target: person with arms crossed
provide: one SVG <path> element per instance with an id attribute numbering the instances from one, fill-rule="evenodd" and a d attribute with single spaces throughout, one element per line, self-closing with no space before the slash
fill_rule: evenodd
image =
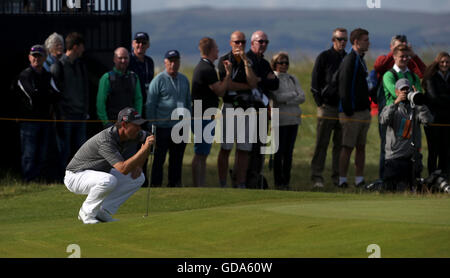
<path id="1" fill-rule="evenodd" d="M 305 94 L 300 85 L 298 79 L 294 76 L 288 73 L 289 65 L 289 55 L 285 52 L 280 52 L 272 58 L 271 64 L 279 80 L 279 88 L 272 92 L 273 100 L 273 107 L 279 109 L 279 137 L 278 141 L 279 147 L 278 151 L 274 155 L 274 180 L 276 189 L 289 190 L 292 162 L 292 157 L 299 126 L 301 122 L 301 117 L 302 111 L 298 104 L 305 103 Z"/>

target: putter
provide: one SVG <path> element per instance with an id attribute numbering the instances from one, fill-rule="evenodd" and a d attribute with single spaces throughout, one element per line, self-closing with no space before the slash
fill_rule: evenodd
<path id="1" fill-rule="evenodd" d="M 149 209 L 150 191 L 150 187 L 151 183 L 150 181 L 147 188 L 146 211 L 146 214 L 142 217 L 148 217 Z M 149 161 L 150 159 L 150 169 L 152 169 L 153 161 L 153 156 L 155 149 L 156 139 L 154 144 L 151 146 L 150 156 Z M 155 140 L 156 138 L 156 126 L 154 125 L 152 125 L 152 132 L 151 130 L 152 135 L 155 135 Z M 151 182 L 151 174 L 150 176 L 150 180 Z"/>

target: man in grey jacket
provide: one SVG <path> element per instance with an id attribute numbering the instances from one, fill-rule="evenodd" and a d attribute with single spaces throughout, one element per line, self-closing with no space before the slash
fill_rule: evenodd
<path id="1" fill-rule="evenodd" d="M 405 78 L 397 80 L 395 86 L 395 90 L 397 97 L 394 103 L 384 107 L 380 115 L 380 123 L 387 126 L 385 153 L 385 168 L 383 180 L 384 180 L 385 189 L 395 191 L 403 191 L 409 188 L 413 185 L 413 177 L 420 177 L 421 168 L 413 164 L 413 160 L 418 161 L 421 137 L 420 128 L 420 124 L 428 125 L 434 119 L 426 105 L 416 105 L 410 102 L 408 95 L 411 88 L 409 80 Z"/>

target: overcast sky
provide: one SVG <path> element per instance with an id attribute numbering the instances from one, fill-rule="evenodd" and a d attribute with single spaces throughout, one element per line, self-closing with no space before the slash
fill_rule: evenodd
<path id="1" fill-rule="evenodd" d="M 153 11 L 176 8 L 176 9 L 193 7 L 198 6 L 208 6 L 216 8 L 259 7 L 260 8 L 285 8 L 308 9 L 357 9 L 368 8 L 367 1 L 380 2 L 380 9 L 400 10 L 430 12 L 450 12 L 450 0 L 359 0 L 219 0 L 221 1 L 213 0 L 132 0 L 132 13 L 148 11 Z"/>

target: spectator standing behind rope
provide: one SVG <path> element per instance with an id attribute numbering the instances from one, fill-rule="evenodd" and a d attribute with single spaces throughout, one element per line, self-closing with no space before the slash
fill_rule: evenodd
<path id="1" fill-rule="evenodd" d="M 21 104 L 19 109 L 22 117 L 29 119 L 48 120 L 52 119 L 52 115 L 53 105 L 59 100 L 60 94 L 53 81 L 51 74 L 44 69 L 43 65 L 47 55 L 45 48 L 41 45 L 35 45 L 30 50 L 28 57 L 30 62 L 30 66 L 21 72 L 18 79 L 16 88 L 21 100 Z M 25 182 L 29 182 L 41 178 L 42 170 L 45 164 L 52 122 L 29 121 L 31 122 L 20 122 L 20 133 L 22 157 L 21 158 L 22 176 Z"/>
<path id="2" fill-rule="evenodd" d="M 311 91 L 317 106 L 317 115 L 316 142 L 313 157 L 311 161 L 311 178 L 314 188 L 324 188 L 324 182 L 323 173 L 325 165 L 328 147 L 331 137 L 333 142 L 332 155 L 332 166 L 331 173 L 332 182 L 336 187 L 339 183 L 339 158 L 341 150 L 342 132 L 342 128 L 338 118 L 339 93 L 337 86 L 333 85 L 333 77 L 346 54 L 345 49 L 348 39 L 347 30 L 344 28 L 336 28 L 333 32 L 332 39 L 333 45 L 330 49 L 323 52 L 316 59 L 312 73 L 311 82 Z"/>
<path id="3" fill-rule="evenodd" d="M 428 149 L 428 169 L 430 176 L 435 170 L 439 169 L 450 178 L 450 148 L 449 146 L 450 138 L 450 73 L 449 69 L 450 63 L 450 57 L 448 52 L 440 52 L 436 57 L 432 64 L 427 68 L 422 82 L 428 102 L 427 105 L 434 117 L 434 123 L 447 125 L 445 126 L 427 126 L 424 128 L 427 139 Z"/>
<path id="4" fill-rule="evenodd" d="M 257 88 L 252 90 L 253 98 L 253 105 L 255 109 L 264 108 L 269 108 L 270 90 L 277 90 L 279 86 L 279 81 L 272 69 L 269 62 L 264 58 L 264 54 L 266 51 L 269 44 L 268 35 L 261 30 L 258 30 L 253 33 L 251 37 L 251 45 L 249 50 L 246 54 L 250 62 L 253 71 L 257 79 Z M 252 143 L 252 149 L 249 155 L 249 163 L 247 171 L 246 186 L 248 188 L 267 189 L 267 180 L 263 177 L 262 172 L 265 160 L 265 155 L 261 153 L 261 148 L 265 145 L 257 136 L 256 143 Z M 258 135 L 259 133 L 260 117 L 256 117 L 256 129 Z"/>
<path id="5" fill-rule="evenodd" d="M 51 67 L 51 72 L 59 89 L 62 93 L 62 99 L 58 104 L 57 115 L 57 119 L 65 121 L 57 123 L 58 145 L 60 156 L 60 174 L 62 179 L 66 167 L 71 157 L 81 146 L 86 140 L 86 121 L 88 118 L 89 104 L 88 73 L 85 65 L 81 58 L 85 50 L 84 37 L 80 34 L 75 32 L 67 35 L 65 42 L 66 50 L 59 62 L 55 62 Z"/>
<path id="6" fill-rule="evenodd" d="M 51 128 L 49 136 L 49 145 L 47 158 L 48 160 L 47 169 L 44 170 L 48 176 L 50 180 L 61 182 L 62 180 L 63 171 L 59 169 L 60 165 L 60 160 L 58 148 L 57 131 L 57 123 L 55 122 L 51 124 Z M 44 67 L 49 73 L 51 70 L 51 65 L 58 62 L 64 53 L 64 40 L 62 36 L 54 31 L 45 41 L 45 47 L 47 51 L 48 55 L 46 60 L 44 63 Z M 53 111 L 53 118 L 57 118 L 56 112 L 57 111 Z"/>
<path id="7" fill-rule="evenodd" d="M 352 45 L 352 51 L 343 59 L 341 67 L 339 71 L 339 90 L 340 100 L 339 119 L 342 126 L 342 145 L 339 163 L 340 174 L 338 187 L 348 187 L 347 176 L 350 159 L 353 149 L 356 148 L 355 159 L 355 187 L 360 187 L 364 185 L 365 151 L 366 141 L 371 119 L 370 110 L 369 92 L 367 79 L 368 75 L 366 63 L 363 58 L 365 53 L 369 48 L 369 31 L 359 28 L 352 31 L 350 35 L 350 41 Z"/>
<path id="8" fill-rule="evenodd" d="M 219 104 L 219 97 L 222 97 L 227 89 L 231 74 L 231 63 L 228 61 L 224 61 L 226 76 L 222 81 L 219 81 L 214 65 L 214 61 L 218 59 L 219 49 L 214 39 L 208 37 L 204 37 L 199 42 L 198 47 L 200 51 L 201 58 L 194 70 L 192 81 L 192 101 L 201 100 L 201 111 L 203 116 L 205 111 L 211 108 L 217 108 Z M 211 149 L 212 144 L 205 141 L 204 132 L 206 126 L 215 121 L 215 119 L 198 119 L 196 117 L 192 122 L 192 130 L 195 136 L 201 138 L 201 142 L 194 142 L 194 156 L 192 162 L 192 169 L 193 185 L 198 187 L 205 186 L 206 168 L 206 161 Z M 214 137 L 215 133 L 215 127 L 208 136 Z M 196 108 L 193 103 L 192 110 L 195 115 Z"/>
<path id="9" fill-rule="evenodd" d="M 153 59 L 145 54 L 147 50 L 150 46 L 150 39 L 147 33 L 143 32 L 137 32 L 132 43 L 132 51 L 130 56 L 129 69 L 137 74 L 139 78 L 142 96 L 142 115 L 146 115 L 145 110 L 145 105 L 149 86 L 154 76 L 154 63 Z M 147 187 L 149 183 L 147 172 L 146 170 L 148 161 L 146 161 L 144 165 L 144 169 L 145 181 L 142 187 Z M 143 129 L 147 129 L 147 126 L 143 126 Z"/>
<path id="10" fill-rule="evenodd" d="M 274 156 L 274 179 L 276 188 L 288 190 L 289 188 L 293 151 L 298 131 L 298 127 L 301 123 L 301 109 L 298 105 L 305 102 L 305 94 L 300 85 L 297 78 L 287 72 L 289 68 L 289 58 L 288 54 L 284 52 L 280 52 L 273 57 L 271 61 L 271 65 L 279 81 L 279 89 L 272 91 L 273 103 L 273 108 L 279 108 L 279 135 L 278 142 L 279 148 L 277 152 Z"/>
<path id="11" fill-rule="evenodd" d="M 227 90 L 223 98 L 222 115 L 222 132 L 221 130 L 222 139 L 221 148 L 218 157 L 218 166 L 219 182 L 221 187 L 226 187 L 229 164 L 229 156 L 237 138 L 237 116 L 233 117 L 226 113 L 228 109 L 232 109 L 241 108 L 245 110 L 252 106 L 251 100 L 252 90 L 257 87 L 258 80 L 252 68 L 251 63 L 245 52 L 246 38 L 244 33 L 240 31 L 234 31 L 230 37 L 230 41 L 231 51 L 220 58 L 218 65 L 220 80 L 224 80 L 226 76 L 226 71 L 224 61 L 229 61 L 232 65 L 232 70 L 231 81 Z M 249 154 L 252 149 L 252 145 L 250 142 L 250 126 L 248 117 L 245 117 L 244 123 L 245 129 L 238 131 L 244 135 L 244 142 L 236 142 L 236 147 L 235 160 L 233 174 L 233 187 L 246 188 L 246 178 L 249 161 Z M 230 130 L 232 134 L 227 134 L 227 121 L 234 121 L 234 130 Z M 234 140 L 233 142 L 226 142 L 227 137 Z"/>
<path id="12" fill-rule="evenodd" d="M 53 33 L 46 39 L 45 44 L 48 54 L 46 61 L 44 63 L 44 67 L 49 73 L 51 65 L 58 61 L 62 56 L 64 52 L 64 41 L 63 37 L 59 34 L 55 32 L 56 33 Z"/>
<path id="13" fill-rule="evenodd" d="M 133 72 L 128 70 L 129 60 L 129 54 L 127 49 L 123 47 L 120 47 L 115 50 L 113 59 L 114 65 L 112 71 L 106 73 L 101 77 L 97 94 L 97 114 L 99 119 L 102 120 L 104 126 L 108 127 L 113 124 L 109 120 L 114 120 L 119 111 L 126 107 L 133 107 L 138 113 L 142 113 L 142 96 L 140 84 L 138 76 Z"/>
<path id="14" fill-rule="evenodd" d="M 180 67 L 180 53 L 176 50 L 170 50 L 166 52 L 164 62 L 165 66 L 165 70 L 157 75 L 151 82 L 148 94 L 146 106 L 147 117 L 156 127 L 156 132 L 158 139 L 155 149 L 154 159 L 152 167 L 151 186 L 161 187 L 163 180 L 163 168 L 167 153 L 169 151 L 168 187 L 182 187 L 182 165 L 186 143 L 183 141 L 176 143 L 171 135 L 172 129 L 180 120 L 171 120 L 174 110 L 179 111 L 177 108 L 186 109 L 191 113 L 191 97 L 188 77 L 178 72 Z M 186 115 L 177 114 L 179 116 L 186 117 Z M 182 137 L 187 134 L 183 134 Z"/>
<path id="15" fill-rule="evenodd" d="M 149 86 L 154 76 L 154 63 L 153 59 L 145 54 L 147 50 L 150 46 L 150 39 L 147 33 L 143 32 L 137 32 L 134 39 L 132 43 L 132 51 L 130 57 L 129 66 L 129 70 L 134 72 L 139 76 L 140 85 L 142 96 L 142 101 L 143 105 L 142 110 L 142 115 L 145 115 L 145 105 Z"/>

